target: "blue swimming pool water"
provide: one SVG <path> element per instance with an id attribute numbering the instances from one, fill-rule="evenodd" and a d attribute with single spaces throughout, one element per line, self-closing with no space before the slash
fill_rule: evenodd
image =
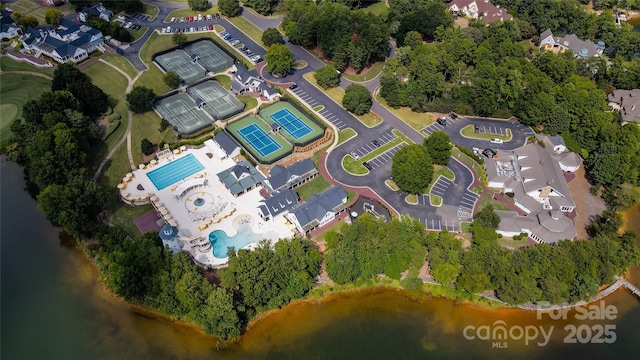
<path id="1" fill-rule="evenodd" d="M 161 190 L 204 169 L 204 166 L 197 160 L 193 154 L 189 154 L 185 156 L 173 161 L 168 164 L 147 173 L 148 177 L 157 189 Z"/>
<path id="2" fill-rule="evenodd" d="M 252 243 L 258 243 L 262 238 L 262 236 L 255 233 L 251 230 L 251 226 L 249 224 L 239 225 L 237 234 L 230 238 L 223 230 L 215 230 L 209 234 L 209 241 L 211 242 L 213 249 L 213 253 L 216 258 L 222 259 L 227 257 L 227 247 L 234 247 L 236 251 Z"/>

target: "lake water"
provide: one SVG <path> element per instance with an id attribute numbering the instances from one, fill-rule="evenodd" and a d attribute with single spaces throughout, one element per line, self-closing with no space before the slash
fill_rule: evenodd
<path id="1" fill-rule="evenodd" d="M 62 238 L 59 231 L 48 223 L 36 204 L 23 189 L 22 171 L 18 166 L 1 159 L 0 220 L 2 305 L 1 310 L 1 359 L 309 359 L 345 359 L 453 357 L 477 358 L 516 357 L 539 358 L 635 358 L 640 351 L 640 301 L 624 289 L 606 299 L 604 305 L 617 307 L 616 319 L 587 322 L 575 320 L 575 312 L 568 313 L 566 320 L 551 320 L 546 314 L 539 321 L 535 313 L 516 310 L 486 310 L 444 299 L 434 299 L 393 289 L 370 289 L 353 293 L 330 295 L 322 301 L 298 302 L 264 317 L 253 325 L 241 340 L 221 351 L 216 350 L 216 339 L 201 334 L 197 329 L 153 315 L 129 305 L 98 285 L 96 271 L 69 239 Z M 493 348 L 491 342 L 465 339 L 463 332 L 469 326 L 493 325 L 499 319 L 512 328 L 530 326 L 542 327 L 547 332 L 553 327 L 551 339 L 545 347 L 509 340 L 506 349 Z M 564 344 L 565 326 L 570 325 L 615 325 L 616 340 L 612 345 L 596 344 Z"/>

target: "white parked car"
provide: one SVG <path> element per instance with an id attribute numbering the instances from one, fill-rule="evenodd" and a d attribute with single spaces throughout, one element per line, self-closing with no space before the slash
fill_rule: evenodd
<path id="1" fill-rule="evenodd" d="M 171 26 L 168 26 L 166 29 L 167 34 L 168 33 L 171 33 Z"/>
<path id="2" fill-rule="evenodd" d="M 173 22 L 177 21 L 176 20 L 175 16 L 174 18 L 173 16 L 170 21 Z"/>
<path id="3" fill-rule="evenodd" d="M 166 28 L 162 28 L 161 33 L 164 33 L 162 34 L 166 33 Z"/>
<path id="4" fill-rule="evenodd" d="M 192 26 L 190 29 L 190 32 L 194 32 L 195 30 L 194 26 L 193 28 Z"/>
<path id="5" fill-rule="evenodd" d="M 493 144 L 503 144 L 503 140 L 497 138 L 493 138 L 489 141 Z"/>
<path id="6" fill-rule="evenodd" d="M 202 15 L 200 14 L 199 13 L 197 17 L 198 21 L 201 21 L 202 19 Z"/>
<path id="7" fill-rule="evenodd" d="M 116 18 L 119 20 L 123 21 L 125 20 L 125 16 L 121 15 L 120 15 Z"/>

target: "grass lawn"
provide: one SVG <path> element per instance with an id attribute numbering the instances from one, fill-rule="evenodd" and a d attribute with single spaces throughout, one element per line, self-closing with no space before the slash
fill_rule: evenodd
<path id="1" fill-rule="evenodd" d="M 313 240 L 319 243 L 325 241 L 325 234 L 329 231 L 333 230 L 339 233 L 341 232 L 342 225 L 346 223 L 344 221 L 340 221 L 335 223 L 330 226 L 323 228 L 323 232 L 319 234 L 314 237 Z"/>
<path id="2" fill-rule="evenodd" d="M 455 175 L 448 167 L 440 165 L 434 165 L 434 173 L 433 177 L 434 181 L 432 182 L 435 182 L 439 176 L 442 176 L 452 181 L 456 180 L 455 179 Z"/>
<path id="3" fill-rule="evenodd" d="M 317 112 L 318 112 L 324 109 L 324 106 L 323 105 L 319 105 L 313 108 L 313 110 Z"/>
<path id="4" fill-rule="evenodd" d="M 251 96 L 245 95 L 247 96 L 239 96 L 236 98 L 246 105 L 244 110 L 246 111 L 257 107 L 258 105 L 258 100 L 255 98 Z"/>
<path id="5" fill-rule="evenodd" d="M 398 191 L 399 189 L 399 188 L 395 182 L 393 180 L 387 179 L 386 181 L 385 179 L 385 183 L 391 190 L 395 191 Z"/>
<path id="6" fill-rule="evenodd" d="M 302 200 L 307 200 L 311 195 L 319 193 L 331 186 L 331 183 L 326 179 L 320 175 L 314 179 L 294 189 L 299 195 Z"/>
<path id="7" fill-rule="evenodd" d="M 0 69 L 3 71 L 27 71 L 40 73 L 48 76 L 53 77 L 53 70 L 47 69 L 42 69 L 31 65 L 27 63 L 21 62 L 16 61 L 7 57 L 0 57 Z"/>
<path id="8" fill-rule="evenodd" d="M 478 210 L 482 210 L 485 207 L 489 205 L 493 205 L 494 210 L 513 211 L 509 207 L 502 203 L 493 199 L 494 198 L 490 195 L 486 196 L 484 196 L 480 201 L 478 205 Z"/>
<path id="9" fill-rule="evenodd" d="M 132 39 L 131 42 L 133 42 L 137 40 L 143 36 L 148 29 L 148 27 L 144 26 L 139 29 L 140 30 L 135 30 L 127 29 L 127 30 L 131 35 Z"/>
<path id="10" fill-rule="evenodd" d="M 10 124 L 17 118 L 21 117 L 23 105 L 30 100 L 36 99 L 44 92 L 50 90 L 51 81 L 35 76 L 15 74 L 0 74 L 0 142 L 4 142 L 11 137 Z"/>
<path id="11" fill-rule="evenodd" d="M 468 138 L 490 140 L 488 139 L 496 138 L 500 139 L 504 141 L 510 141 L 512 138 L 512 134 L 510 129 L 506 129 L 507 135 L 492 134 L 484 133 L 475 133 L 473 125 L 469 125 L 460 130 L 461 135 Z"/>
<path id="12" fill-rule="evenodd" d="M 313 85 L 326 94 L 334 101 L 342 106 L 342 100 L 346 92 L 341 88 L 337 87 L 326 89 L 319 86 L 314 76 L 315 72 L 310 72 L 304 75 L 304 77 L 307 80 Z M 372 127 L 382 122 L 384 120 L 372 112 L 362 115 L 357 115 L 353 114 L 355 117 L 368 127 Z"/>
<path id="13" fill-rule="evenodd" d="M 45 7 L 41 5 L 40 1 L 36 0 L 20 0 L 10 3 L 2 4 L 7 6 L 14 10 L 14 12 L 18 12 L 23 15 L 27 15 L 27 14 L 35 16 L 38 20 L 40 25 L 46 25 L 46 11 L 50 7 Z M 72 4 L 68 4 L 60 7 L 55 8 L 60 11 L 65 15 L 70 14 L 74 12 L 74 6 L 66 6 Z"/>
<path id="14" fill-rule="evenodd" d="M 460 222 L 460 229 L 462 233 L 470 233 L 472 222 L 466 221 L 462 221 L 464 222 Z"/>
<path id="15" fill-rule="evenodd" d="M 405 200 L 407 203 L 416 205 L 418 202 L 418 198 L 416 194 L 410 194 L 406 196 Z"/>
<path id="16" fill-rule="evenodd" d="M 140 145 L 143 138 L 145 138 L 157 145 L 161 141 L 168 143 L 176 142 L 176 133 L 169 126 L 164 132 L 160 133 L 159 129 L 161 121 L 160 117 L 153 110 L 142 114 L 134 114 L 131 132 L 131 143 L 133 159 L 136 165 L 143 162 L 143 156 Z"/>
<path id="17" fill-rule="evenodd" d="M 156 16 L 157 16 L 159 12 L 159 8 L 153 5 L 147 4 L 148 3 L 143 3 L 143 10 L 140 12 L 142 13 L 150 16 L 149 20 L 154 20 Z"/>
<path id="18" fill-rule="evenodd" d="M 216 24 L 215 26 L 214 24 L 214 28 L 217 33 L 221 33 L 221 32 L 225 31 L 224 27 L 223 27 L 220 25 Z"/>
<path id="19" fill-rule="evenodd" d="M 258 45 L 264 48 L 264 45 L 262 41 L 262 37 L 263 31 L 248 20 L 241 16 L 230 18 L 226 19 L 235 26 L 241 31 L 255 41 L 257 45 Z"/>
<path id="20" fill-rule="evenodd" d="M 293 65 L 292 65 L 294 69 L 302 69 L 308 66 L 308 63 L 303 60 L 296 60 Z"/>
<path id="21" fill-rule="evenodd" d="M 114 196 L 114 201 L 117 201 L 117 203 L 110 204 L 109 208 L 110 212 L 109 221 L 115 225 L 123 229 L 135 239 L 139 239 L 142 235 L 134 223 L 135 219 L 153 210 L 152 205 L 148 204 L 149 205 L 131 207 L 123 203 Z"/>
<path id="22" fill-rule="evenodd" d="M 395 109 L 387 105 L 386 100 L 379 95 L 375 98 L 391 112 L 407 124 L 419 132 L 426 127 L 430 125 L 434 122 L 433 116 L 427 113 L 418 113 L 413 111 L 408 107 L 403 107 Z"/>
<path id="23" fill-rule="evenodd" d="M 175 17 L 178 19 L 182 17 L 192 16 L 200 14 L 204 15 L 218 13 L 218 6 L 216 5 L 205 11 L 194 11 L 189 8 L 184 8 L 175 10 L 168 14 L 164 21 L 165 22 L 170 22 L 171 18 Z M 182 23 L 185 27 L 189 24 L 198 24 L 195 21 L 191 23 Z M 179 21 L 178 24 L 182 24 Z M 188 26 L 191 27 L 191 25 Z"/>
<path id="24" fill-rule="evenodd" d="M 384 67 L 385 63 L 383 61 L 379 61 L 370 66 L 369 68 L 359 74 L 355 75 L 347 74 L 343 72 L 341 75 L 345 78 L 351 81 L 360 82 L 370 80 L 378 76 Z"/>
<path id="25" fill-rule="evenodd" d="M 326 151 L 331 145 L 332 144 L 328 144 L 314 153 L 311 158 L 317 169 L 319 166 L 319 161 L 320 155 Z"/>
<path id="26" fill-rule="evenodd" d="M 430 202 L 431 205 L 434 206 L 441 206 L 442 204 L 442 197 L 433 194 L 429 194 Z"/>
<path id="27" fill-rule="evenodd" d="M 380 0 L 367 6 L 363 8 L 364 11 L 369 12 L 375 15 L 386 15 L 389 11 L 389 9 L 386 4 L 384 0 Z"/>
<path id="28" fill-rule="evenodd" d="M 214 77 L 220 84 L 223 88 L 227 89 L 230 88 L 231 84 L 231 79 L 229 76 L 225 75 L 218 75 Z"/>
<path id="29" fill-rule="evenodd" d="M 338 145 L 339 145 L 345 142 L 355 136 L 356 136 L 356 134 L 354 130 L 350 128 L 347 128 L 338 132 Z"/>
<path id="30" fill-rule="evenodd" d="M 527 238 L 526 238 L 519 240 L 514 240 L 511 238 L 504 238 L 504 237 L 498 239 L 499 244 L 504 247 L 512 248 L 516 249 L 522 246 L 526 245 L 527 241 Z"/>
<path id="31" fill-rule="evenodd" d="M 136 76 L 138 72 L 128 60 L 124 57 L 120 55 L 114 54 L 109 54 L 102 58 L 104 60 L 124 71 L 132 80 Z"/>

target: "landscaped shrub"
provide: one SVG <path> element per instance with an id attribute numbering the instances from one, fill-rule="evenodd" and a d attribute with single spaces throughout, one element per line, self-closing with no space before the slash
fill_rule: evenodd
<path id="1" fill-rule="evenodd" d="M 463 146 L 458 145 L 457 147 L 461 152 L 470 157 L 475 161 L 480 164 L 484 164 L 484 160 L 473 152 L 473 151 Z"/>
<path id="2" fill-rule="evenodd" d="M 153 152 L 155 147 L 153 143 L 146 138 L 145 138 L 141 140 L 141 150 L 144 155 L 151 155 Z"/>

